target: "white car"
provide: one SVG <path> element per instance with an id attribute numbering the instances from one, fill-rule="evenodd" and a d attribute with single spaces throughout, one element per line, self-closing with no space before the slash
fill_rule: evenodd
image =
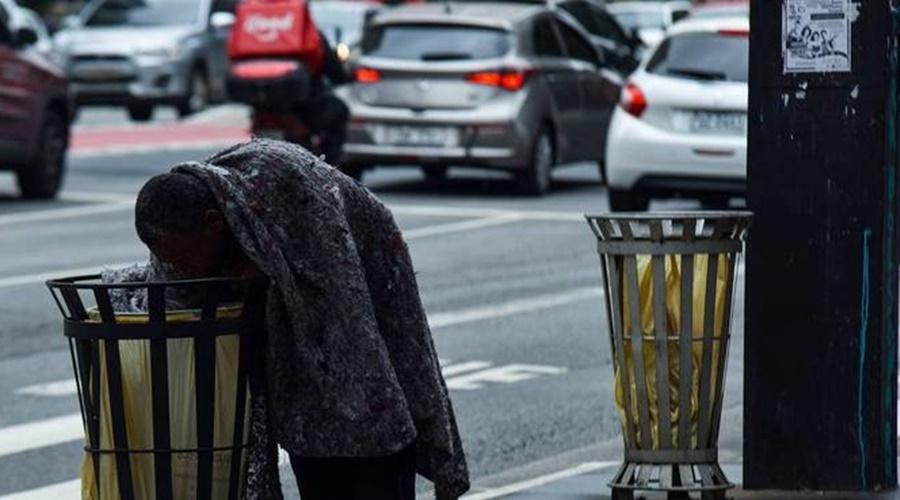
<path id="1" fill-rule="evenodd" d="M 666 1 L 629 1 L 612 3 L 606 6 L 607 11 L 625 28 L 637 34 L 646 46 L 653 47 L 663 38 L 670 27 L 677 22 L 687 17 L 691 12 L 693 5 L 690 1 L 670 0 Z"/>
<path id="2" fill-rule="evenodd" d="M 746 188 L 746 130 L 748 97 L 749 21 L 742 18 L 684 21 L 673 27 L 663 41 L 650 52 L 623 88 L 619 105 L 614 113 L 608 136 L 606 173 L 611 209 L 615 211 L 639 211 L 648 209 L 650 198 L 680 196 L 696 197 L 706 205 L 726 205 L 730 197 L 744 195 Z"/>

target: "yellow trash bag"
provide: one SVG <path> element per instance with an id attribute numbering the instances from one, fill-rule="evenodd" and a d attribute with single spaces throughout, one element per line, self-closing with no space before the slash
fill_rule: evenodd
<path id="1" fill-rule="evenodd" d="M 119 347 L 125 416 L 129 449 L 153 449 L 152 385 L 149 340 L 120 340 Z M 168 380 L 171 448 L 176 449 L 197 449 L 196 423 L 195 344 L 194 339 L 170 339 L 168 343 Z M 215 363 L 214 447 L 232 446 L 234 427 L 239 346 L 239 335 L 224 335 L 216 338 Z M 120 500 L 115 454 L 100 453 L 98 474 L 91 453 L 86 453 L 81 464 L 82 500 Z M 174 453 L 171 460 L 173 493 L 176 500 L 188 500 L 197 497 L 197 453 Z M 135 500 L 156 500 L 154 455 L 150 453 L 130 454 L 130 465 Z M 100 379 L 100 449 L 114 449 L 105 341 L 99 341 L 100 345 L 100 359 L 97 363 Z M 230 450 L 213 454 L 212 498 L 228 498 L 232 454 Z M 167 322 L 174 323 L 200 320 L 200 311 L 188 310 L 167 313 Z M 140 324 L 149 322 L 146 314 L 119 313 L 116 317 L 119 324 Z M 220 307 L 217 312 L 218 319 L 232 319 L 240 317 L 242 308 L 238 305 Z M 241 453 L 241 474 L 238 491 L 244 492 L 247 451 Z M 246 405 L 243 443 L 247 441 L 249 429 L 249 390 Z M 89 312 L 89 320 L 99 322 L 101 318 L 95 309 Z M 101 495 L 97 497 L 97 480 Z"/>
<path id="2" fill-rule="evenodd" d="M 641 327 L 644 337 L 642 350 L 646 389 L 649 399 L 650 424 L 652 449 L 674 448 L 679 442 L 680 396 L 679 392 L 682 369 L 680 365 L 680 340 L 667 340 L 668 364 L 669 403 L 672 443 L 659 443 L 659 397 L 657 389 L 657 346 L 654 335 L 655 320 L 653 298 L 653 261 L 650 255 L 637 255 L 637 266 Z M 632 351 L 630 307 L 628 301 L 628 281 L 623 275 L 617 278 L 622 285 L 622 310 L 624 341 L 624 354 L 629 384 L 629 400 L 631 408 L 625 409 L 623 369 L 615 355 L 615 398 L 626 441 L 631 434 L 627 430 L 628 421 L 632 424 L 636 443 L 627 442 L 629 447 L 640 448 L 642 442 L 638 396 Z M 728 310 L 725 301 L 729 275 L 729 255 L 719 254 L 718 261 L 713 334 L 720 339 L 712 341 L 712 357 L 710 391 L 717 390 L 720 352 L 725 346 L 722 340 L 725 315 Z M 681 301 L 682 259 L 680 255 L 666 255 L 665 259 L 666 321 L 665 335 L 678 336 L 681 330 Z M 694 340 L 703 338 L 709 257 L 705 255 L 695 255 L 693 261 L 693 287 L 692 336 Z M 700 376 L 703 342 L 693 342 L 691 349 L 691 365 L 690 426 L 690 448 L 697 448 L 698 442 Z M 630 411 L 630 419 L 626 420 L 626 411 Z M 710 404 L 710 412 L 715 410 Z"/>

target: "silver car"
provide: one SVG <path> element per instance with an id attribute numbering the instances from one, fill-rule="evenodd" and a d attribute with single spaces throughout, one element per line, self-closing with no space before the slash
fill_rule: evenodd
<path id="1" fill-rule="evenodd" d="M 419 165 L 430 180 L 443 179 L 449 166 L 476 166 L 513 172 L 525 194 L 542 194 L 549 189 L 551 170 L 555 165 L 581 161 L 603 162 L 606 132 L 621 86 L 621 78 L 607 68 L 582 28 L 564 12 L 538 4 L 455 3 L 400 6 L 376 16 L 362 39 L 362 55 L 355 63 L 355 83 L 338 90 L 352 111 L 342 168 L 354 176 L 375 165 Z"/>
<path id="2" fill-rule="evenodd" d="M 233 20 L 234 1 L 213 0 L 93 0 L 86 5 L 77 17 L 66 19 L 67 28 L 56 34 L 54 42 L 64 55 L 77 105 L 114 105 L 125 106 L 133 120 L 144 121 L 151 117 L 155 104 L 174 105 L 182 117 L 203 109 L 211 100 L 225 99 L 225 77 L 227 70 L 226 44 Z"/>

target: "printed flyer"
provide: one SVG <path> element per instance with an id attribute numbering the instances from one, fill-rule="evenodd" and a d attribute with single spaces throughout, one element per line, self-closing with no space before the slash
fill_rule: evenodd
<path id="1" fill-rule="evenodd" d="M 783 15 L 783 33 L 784 73 L 812 73 L 851 72 L 851 49 L 850 0 L 785 0 Z"/>

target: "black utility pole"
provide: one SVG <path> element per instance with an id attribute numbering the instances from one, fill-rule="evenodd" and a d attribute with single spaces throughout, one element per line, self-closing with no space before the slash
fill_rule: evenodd
<path id="1" fill-rule="evenodd" d="M 749 206 L 755 214 L 748 249 L 745 351 L 744 484 L 745 489 L 883 490 L 896 488 L 897 422 L 898 215 L 898 55 L 897 34 L 900 0 L 752 0 L 749 129 Z"/>

